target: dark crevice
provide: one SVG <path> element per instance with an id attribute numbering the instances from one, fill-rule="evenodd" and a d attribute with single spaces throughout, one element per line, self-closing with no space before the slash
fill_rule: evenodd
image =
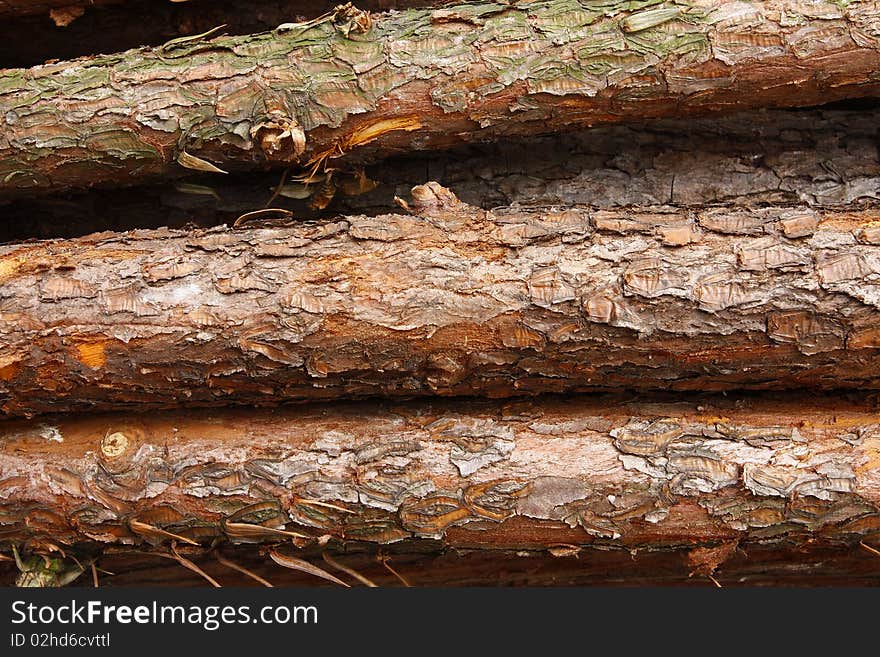
<path id="1" fill-rule="evenodd" d="M 51 60 L 65 60 L 90 55 L 118 52 L 143 46 L 158 46 L 173 38 L 198 34 L 224 24 L 223 33 L 231 35 L 241 35 L 272 30 L 280 24 L 312 19 L 334 8 L 339 2 L 332 0 L 252 0 L 244 4 L 230 0 L 195 0 L 179 3 L 150 0 L 128 0 L 120 4 L 88 9 L 83 15 L 64 27 L 58 27 L 49 15 L 22 17 L 5 17 L 0 23 L 0 68 L 30 67 Z M 358 0 L 357 7 L 371 11 L 384 11 L 398 6 L 415 7 L 444 4 L 440 1 L 408 0 L 404 3 L 393 0 Z"/>
<path id="2" fill-rule="evenodd" d="M 714 573 L 715 583 L 705 575 L 693 574 L 694 568 L 688 557 L 694 546 L 662 550 L 641 550 L 585 548 L 564 556 L 553 556 L 545 551 L 478 550 L 444 549 L 436 540 L 411 540 L 385 546 L 355 543 L 329 548 L 335 559 L 386 588 L 404 584 L 382 564 L 384 560 L 412 586 L 662 586 L 715 587 L 758 586 L 877 586 L 880 582 L 879 557 L 859 546 L 805 537 L 800 541 L 769 545 L 757 541 L 745 542 Z M 149 550 L 109 548 L 98 556 L 101 587 L 150 586 L 205 586 L 205 580 L 178 563 Z M 218 551 L 227 559 L 266 579 L 275 586 L 333 586 L 325 580 L 274 564 L 265 551 L 251 546 L 226 545 Z M 211 551 L 179 546 L 180 552 L 225 586 L 258 586 L 254 579 L 221 564 Z M 18 574 L 13 562 L 0 562 L 0 585 L 11 586 Z M 298 556 L 323 566 L 321 549 L 299 551 Z M 82 586 L 90 584 L 88 572 L 74 584 Z"/>
<path id="3" fill-rule="evenodd" d="M 97 189 L 23 199 L 1 205 L 0 242 L 39 238 L 72 237 L 99 231 L 158 227 L 209 226 L 232 223 L 243 214 L 270 206 L 292 212 L 292 219 L 311 219 L 351 213 L 376 214 L 399 211 L 393 197 L 406 197 L 413 186 L 433 179 L 453 190 L 462 200 L 478 207 L 580 205 L 607 207 L 667 204 L 674 184 L 674 203 L 689 207 L 725 204 L 750 206 L 777 205 L 860 208 L 880 202 L 880 165 L 877 130 L 880 108 L 751 111 L 720 118 L 655 121 L 627 126 L 608 126 L 567 134 L 467 145 L 443 152 L 421 153 L 393 157 L 360 170 L 342 169 L 334 175 L 335 194 L 321 211 L 313 207 L 320 185 L 298 186 L 292 173 L 282 194 L 271 200 L 283 172 L 202 174 L 140 187 Z"/>

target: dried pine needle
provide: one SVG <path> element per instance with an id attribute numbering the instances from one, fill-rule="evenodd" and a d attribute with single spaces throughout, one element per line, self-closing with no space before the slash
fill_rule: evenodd
<path id="1" fill-rule="evenodd" d="M 189 169 L 205 172 L 227 174 L 228 172 L 203 159 L 193 155 L 182 149 L 177 158 L 177 162 L 182 166 Z"/>
<path id="2" fill-rule="evenodd" d="M 265 204 L 263 209 L 268 209 L 275 200 L 279 195 L 284 195 L 282 192 L 286 181 L 289 174 L 291 170 L 290 166 L 283 171 L 280 179 L 278 184 L 274 190 L 273 194 Z"/>
<path id="3" fill-rule="evenodd" d="M 386 555 L 382 555 L 377 556 L 377 560 L 390 572 L 406 587 L 411 587 L 411 585 L 406 578 L 405 578 L 398 572 L 388 564 L 389 559 Z"/>
<path id="4" fill-rule="evenodd" d="M 315 566 L 307 561 L 279 553 L 277 550 L 273 549 L 268 552 L 271 559 L 281 566 L 309 574 L 313 575 L 345 587 L 350 588 L 349 584 L 336 577 L 322 568 Z"/>
<path id="5" fill-rule="evenodd" d="M 129 528 L 137 534 L 149 538 L 165 538 L 195 546 L 199 545 L 197 542 L 185 537 L 172 533 L 149 524 L 132 519 L 129 522 Z"/>
<path id="6" fill-rule="evenodd" d="M 218 553 L 215 553 L 215 557 L 219 563 L 245 575 L 256 581 L 266 587 L 275 588 L 269 581 L 254 573 L 246 568 L 227 559 Z"/>
<path id="7" fill-rule="evenodd" d="M 258 220 L 265 220 L 270 218 L 279 219 L 286 219 L 293 216 L 293 212 L 285 209 L 277 208 L 265 208 L 245 213 L 239 216 L 233 223 L 233 228 L 240 228 L 251 221 Z"/>
<path id="8" fill-rule="evenodd" d="M 368 587 L 376 588 L 378 586 L 368 578 L 362 575 L 353 569 L 342 564 L 330 557 L 327 553 L 323 553 L 322 557 L 326 563 L 339 570 L 349 575 Z"/>
<path id="9" fill-rule="evenodd" d="M 186 568 L 201 576 L 213 586 L 217 588 L 221 588 L 220 584 L 197 565 L 195 563 L 179 554 L 176 549 L 176 545 L 173 541 L 169 553 L 156 552 L 156 554 L 163 557 L 171 559 L 176 561 Z"/>
<path id="10" fill-rule="evenodd" d="M 161 60 L 161 54 L 166 54 L 169 50 L 197 41 L 204 39 L 215 34 L 227 26 L 227 24 L 222 24 L 211 29 L 199 34 L 175 38 L 170 40 L 159 46 L 158 51 Z M 186 0 L 175 0 L 178 2 Z"/>
<path id="11" fill-rule="evenodd" d="M 877 556 L 880 556 L 880 550 L 877 549 L 868 545 L 862 541 L 860 541 L 860 545 L 868 551 Z"/>
<path id="12" fill-rule="evenodd" d="M 309 539 L 310 536 L 303 534 L 250 523 L 232 522 L 227 522 L 222 525 L 225 532 L 230 538 L 260 538 L 268 536 Z"/>
<path id="13" fill-rule="evenodd" d="M 339 511 L 345 513 L 354 514 L 355 512 L 351 510 L 334 504 L 311 499 L 296 497 L 294 501 L 298 504 L 303 504 L 307 506 L 314 506 L 327 508 Z"/>

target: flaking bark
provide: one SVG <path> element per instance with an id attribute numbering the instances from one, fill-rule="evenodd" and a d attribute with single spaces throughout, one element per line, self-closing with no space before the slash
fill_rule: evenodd
<path id="1" fill-rule="evenodd" d="M 549 132 L 608 122 L 752 107 L 808 105 L 878 92 L 878 2 L 800 4 L 783 2 L 673 4 L 653 1 L 595 3 L 555 0 L 516 6 L 489 4 L 390 13 L 371 19 L 367 13 L 346 9 L 316 22 L 287 26 L 263 35 L 187 41 L 166 46 L 6 72 L 0 78 L 0 192 L 6 195 L 111 182 L 122 183 L 195 168 L 290 164 L 322 168 L 341 155 L 359 159 L 519 134 Z"/>
<path id="2" fill-rule="evenodd" d="M 584 545 L 657 549 L 746 541 L 797 543 L 807 538 L 849 544 L 876 536 L 880 528 L 880 427 L 875 407 L 834 398 L 801 396 L 758 400 L 732 397 L 667 401 L 569 398 L 501 404 L 486 402 L 322 405 L 274 411 L 228 410 L 141 415 L 96 415 L 7 422 L 0 429 L 0 538 L 14 542 L 107 545 L 236 542 L 291 542 L 304 548 L 351 542 L 387 543 L 430 537 L 451 548 L 552 550 L 571 555 Z"/>
<path id="3" fill-rule="evenodd" d="M 434 183 L 413 188 L 413 215 L 358 216 L 273 228 L 142 231 L 0 247 L 0 400 L 7 415 L 73 410 L 214 405 L 379 396 L 484 395 L 492 397 L 619 388 L 689 390 L 880 387 L 880 334 L 878 328 L 880 257 L 877 211 L 825 212 L 807 208 L 655 208 L 604 210 L 587 208 L 482 210 L 460 203 L 449 191 Z"/>

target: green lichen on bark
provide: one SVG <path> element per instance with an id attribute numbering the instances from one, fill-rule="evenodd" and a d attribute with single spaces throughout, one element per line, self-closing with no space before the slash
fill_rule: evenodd
<path id="1" fill-rule="evenodd" d="M 64 188 L 183 172 L 178 162 L 183 152 L 224 167 L 321 161 L 354 150 L 368 156 L 512 134 L 556 130 L 617 120 L 760 105 L 798 105 L 876 92 L 880 3 L 872 2 L 831 3 L 743 2 L 587 2 L 583 0 L 552 0 L 517 4 L 481 3 L 430 10 L 408 10 L 371 17 L 348 8 L 307 23 L 282 25 L 272 32 L 248 36 L 179 40 L 161 46 L 0 73 L 0 193 L 51 187 Z"/>

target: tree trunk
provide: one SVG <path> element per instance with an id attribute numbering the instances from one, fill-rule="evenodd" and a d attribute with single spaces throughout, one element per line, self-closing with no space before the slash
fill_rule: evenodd
<path id="1" fill-rule="evenodd" d="M 394 158 L 365 169 L 367 178 L 379 184 L 365 192 L 351 173 L 337 172 L 332 180 L 338 189 L 326 211 L 311 206 L 323 184 L 304 185 L 288 182 L 271 202 L 272 207 L 291 210 L 297 218 L 309 219 L 339 212 L 376 214 L 394 211 L 393 196 L 405 196 L 414 185 L 438 179 L 466 203 L 485 208 L 516 204 L 528 206 L 593 205 L 605 208 L 660 204 L 699 206 L 718 204 L 758 206 L 804 204 L 854 210 L 864 203 L 880 201 L 880 163 L 877 156 L 877 129 L 880 113 L 877 109 L 845 110 L 752 111 L 708 119 L 665 119 L 637 125 L 604 126 L 574 133 L 502 141 L 497 144 L 461 147 L 440 153 L 423 153 Z M 0 242 L 33 238 L 73 237 L 104 230 L 124 231 L 134 228 L 208 226 L 234 222 L 240 215 L 265 206 L 280 182 L 277 173 L 264 173 L 220 177 L 208 175 L 182 182 L 136 188 L 100 190 L 19 200 L 3 206 Z"/>
<path id="2" fill-rule="evenodd" d="M 413 189 L 413 215 L 353 216 L 333 222 L 296 224 L 283 228 L 194 231 L 156 230 L 0 247 L 0 341 L 0 394 L 6 414 L 250 403 L 371 396 L 466 395 L 503 396 L 619 388 L 689 390 L 880 387 L 877 278 L 880 273 L 876 211 L 842 213 L 793 208 L 745 208 L 592 210 L 588 208 L 484 211 L 462 204 L 436 182 Z"/>
<path id="3" fill-rule="evenodd" d="M 812 536 L 818 540 L 852 542 L 880 532 L 880 427 L 874 406 L 831 398 L 804 396 L 767 399 L 705 397 L 659 401 L 612 398 L 546 399 L 542 401 L 321 405 L 268 412 L 257 410 L 184 411 L 146 415 L 95 415 L 6 422 L 0 429 L 0 536 L 7 541 L 113 544 L 245 542 L 290 541 L 302 547 L 347 542 L 393 543 L 414 538 L 433 538 L 445 547 L 508 550 L 570 549 L 588 545 L 640 549 L 659 549 L 743 541 L 796 542 Z"/>
<path id="4" fill-rule="evenodd" d="M 343 154 L 353 160 L 520 134 L 548 132 L 615 121 L 753 107 L 808 105 L 878 92 L 877 2 L 795 4 L 771 0 L 751 4 L 718 2 L 684 5 L 651 1 L 597 6 L 572 0 L 555 0 L 522 6 L 482 5 L 391 13 L 372 20 L 363 12 L 345 8 L 317 22 L 285 26 L 270 34 L 168 43 L 163 47 L 5 72 L 0 78 L 0 192 L 7 195 L 104 183 L 123 183 L 195 169 L 294 163 L 306 170 L 321 169 Z"/>

